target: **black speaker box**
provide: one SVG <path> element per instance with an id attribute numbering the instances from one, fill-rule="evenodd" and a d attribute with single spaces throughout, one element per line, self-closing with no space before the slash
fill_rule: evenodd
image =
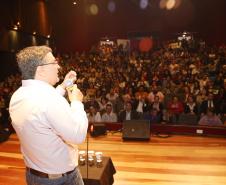
<path id="1" fill-rule="evenodd" d="M 96 137 L 101 135 L 105 135 L 107 130 L 106 127 L 107 126 L 103 123 L 94 123 L 93 125 L 92 123 L 90 130 L 90 134 L 92 137 Z"/>
<path id="2" fill-rule="evenodd" d="M 128 120 L 123 122 L 122 136 L 123 140 L 150 140 L 150 121 L 148 120 Z"/>

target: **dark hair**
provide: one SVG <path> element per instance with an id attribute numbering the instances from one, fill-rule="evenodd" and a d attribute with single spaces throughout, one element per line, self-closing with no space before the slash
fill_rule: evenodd
<path id="1" fill-rule="evenodd" d="M 131 101 L 127 101 L 126 104 L 130 104 L 132 107 L 132 102 Z"/>
<path id="2" fill-rule="evenodd" d="M 112 107 L 112 104 L 109 103 L 105 106 L 108 107 Z"/>
<path id="3" fill-rule="evenodd" d="M 102 100 L 109 101 L 107 100 L 109 99 L 104 96 L 102 96 L 101 98 L 101 102 Z"/>

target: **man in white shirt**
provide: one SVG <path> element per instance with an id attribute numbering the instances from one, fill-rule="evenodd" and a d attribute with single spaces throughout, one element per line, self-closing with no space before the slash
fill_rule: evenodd
<path id="1" fill-rule="evenodd" d="M 72 71 L 67 74 L 63 83 L 56 88 L 53 87 L 59 80 L 58 74 L 60 67 L 50 48 L 45 46 L 32 46 L 21 50 L 17 55 L 17 61 L 22 74 L 22 85 L 13 95 L 11 99 L 9 108 L 12 124 L 19 138 L 26 168 L 26 179 L 28 185 L 48 185 L 46 184 L 57 185 L 61 184 L 68 185 L 84 185 L 82 178 L 78 170 L 78 150 L 76 145 L 69 144 L 79 144 L 84 141 L 87 132 L 88 122 L 82 101 L 83 96 L 80 90 L 74 85 L 72 89 L 66 88 L 66 83 L 69 79 L 74 81 L 76 77 L 76 73 Z M 67 90 L 69 99 L 71 103 L 69 104 L 63 96 Z"/>
<path id="2" fill-rule="evenodd" d="M 112 104 L 107 104 L 106 109 L 106 114 L 105 112 L 102 116 L 102 121 L 105 122 L 117 122 L 117 116 L 112 110 Z"/>
<path id="3" fill-rule="evenodd" d="M 91 123 L 102 122 L 102 121 L 101 117 L 100 112 L 98 112 L 94 106 L 90 106 L 89 109 L 89 113 L 87 113 L 87 117 L 89 122 Z"/>

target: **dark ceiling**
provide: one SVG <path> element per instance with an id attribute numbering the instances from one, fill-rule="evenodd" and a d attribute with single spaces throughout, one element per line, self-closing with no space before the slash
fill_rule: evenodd
<path id="1" fill-rule="evenodd" d="M 110 13 L 107 7 L 109 0 L 76 0 L 77 4 L 73 5 L 73 0 L 47 0 L 41 2 L 44 2 L 46 7 L 49 29 L 55 40 L 55 43 L 58 49 L 64 51 L 71 51 L 87 49 L 93 44 L 97 43 L 100 37 L 108 36 L 118 38 L 126 38 L 130 32 L 137 33 L 148 32 L 155 33 L 161 39 L 170 39 L 174 38 L 176 33 L 184 31 L 190 31 L 195 32 L 197 37 L 201 37 L 209 42 L 220 44 L 226 42 L 226 0 L 181 0 L 181 5 L 177 8 L 172 10 L 160 9 L 159 4 L 160 0 L 149 0 L 149 6 L 143 10 L 139 8 L 139 0 L 113 0 L 116 4 L 116 10 L 114 13 Z M 26 29 L 32 24 L 34 28 L 34 23 L 38 16 L 32 10 L 31 12 L 32 2 L 38 2 L 38 0 L 14 0 L 8 1 L 4 0 L 0 2 L 0 10 L 3 15 L 0 19 L 1 27 L 3 27 L 20 15 L 20 19 L 26 19 L 27 24 Z M 99 13 L 96 15 L 90 15 L 87 10 L 91 3 L 95 3 L 99 9 Z"/>

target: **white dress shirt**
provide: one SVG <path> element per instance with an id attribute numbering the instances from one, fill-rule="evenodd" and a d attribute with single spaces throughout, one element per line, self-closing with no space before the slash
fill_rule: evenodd
<path id="1" fill-rule="evenodd" d="M 139 101 L 136 111 L 140 113 L 143 113 L 143 106 L 144 102 L 143 101 Z"/>
<path id="2" fill-rule="evenodd" d="M 105 113 L 102 115 L 102 121 L 105 122 L 117 122 L 117 115 L 113 112 L 109 113 L 111 114 Z"/>
<path id="3" fill-rule="evenodd" d="M 208 108 L 213 108 L 214 106 L 213 102 L 214 101 L 210 100 L 208 102 Z"/>
<path id="4" fill-rule="evenodd" d="M 126 111 L 126 120 L 131 120 L 131 111 L 129 112 Z"/>
<path id="5" fill-rule="evenodd" d="M 93 123 L 98 122 L 102 122 L 101 116 L 99 112 L 95 112 L 97 113 L 94 115 L 89 114 L 91 113 L 87 113 L 87 117 L 89 121 L 89 122 Z"/>
<path id="6" fill-rule="evenodd" d="M 60 174 L 74 169 L 78 164 L 78 150 L 76 145 L 73 146 L 68 143 L 78 144 L 82 143 L 86 136 L 88 124 L 88 120 L 82 103 L 78 101 L 72 101 L 71 106 L 62 95 L 66 92 L 59 86 L 55 89 L 55 88 L 43 81 L 35 80 L 23 80 L 22 85 L 13 95 L 10 102 L 10 115 L 12 120 L 12 124 L 19 138 L 22 152 L 26 166 L 49 174 Z"/>

